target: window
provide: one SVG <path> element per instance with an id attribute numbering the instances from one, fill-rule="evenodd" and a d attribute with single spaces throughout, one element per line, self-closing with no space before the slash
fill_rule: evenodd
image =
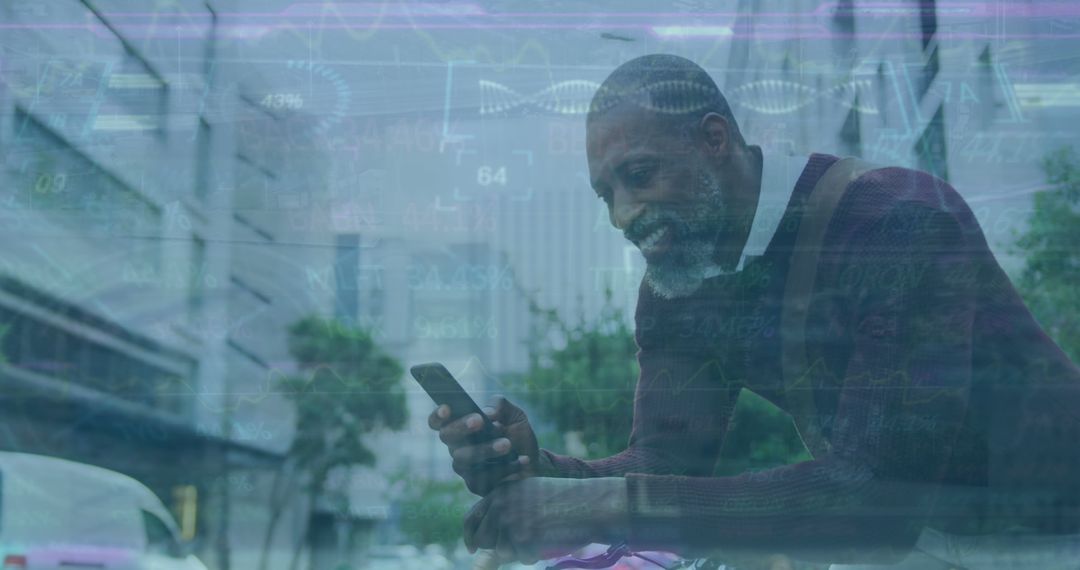
<path id="1" fill-rule="evenodd" d="M 242 346 L 234 339 L 230 337 L 226 342 L 227 346 L 240 355 L 243 356 L 246 361 L 258 367 L 263 373 L 271 369 L 271 365 L 253 352 Z"/>
<path id="2" fill-rule="evenodd" d="M 924 67 L 922 75 L 920 79 L 919 92 L 919 98 L 922 99 L 929 90 L 940 70 L 940 62 L 938 49 L 936 45 L 928 57 L 927 62 Z"/>
<path id="3" fill-rule="evenodd" d="M 219 20 L 218 15 L 209 2 L 205 2 L 204 5 L 211 17 L 211 26 L 205 47 L 204 56 L 204 79 L 207 85 L 211 86 L 213 82 L 213 75 L 214 61 L 216 57 L 217 32 Z"/>
<path id="4" fill-rule="evenodd" d="M 142 517 L 146 534 L 146 551 L 151 554 L 178 558 L 182 557 L 182 548 L 172 531 L 159 517 L 143 509 Z"/>
<path id="5" fill-rule="evenodd" d="M 977 96 L 979 100 L 979 113 L 982 128 L 987 128 L 992 125 L 998 108 L 1003 105 L 997 97 L 994 87 L 995 81 L 995 75 L 993 59 L 989 44 L 984 49 L 978 59 L 977 84 Z"/>
<path id="6" fill-rule="evenodd" d="M 208 277 L 208 273 L 206 257 L 206 241 L 197 236 L 193 236 L 189 274 L 188 311 L 190 318 L 194 319 L 200 316 L 204 304 L 206 284 Z"/>
<path id="7" fill-rule="evenodd" d="M 181 416 L 191 413 L 190 380 L 196 376 L 197 363 L 187 355 L 174 352 L 149 340 L 12 280 L 0 278 L 0 288 L 6 295 L 0 307 L 0 360 L 12 367 L 48 378 L 65 380 L 110 396 Z M 82 328 L 88 328 L 103 334 L 88 336 Z"/>
<path id="8" fill-rule="evenodd" d="M 849 65 L 853 62 L 856 56 L 855 43 L 855 36 L 856 24 L 853 0 L 839 0 L 836 4 L 833 14 L 833 26 L 836 32 L 834 36 L 833 47 L 837 60 Z"/>
<path id="9" fill-rule="evenodd" d="M 173 487 L 173 511 L 176 515 L 181 539 L 185 541 L 193 540 L 196 535 L 199 499 L 198 488 L 194 485 L 181 485 Z"/>
<path id="10" fill-rule="evenodd" d="M 101 130 L 153 130 L 160 136 L 164 137 L 168 103 L 168 84 L 160 72 L 134 47 L 90 0 L 81 0 L 82 4 L 117 38 L 125 53 L 118 66 L 113 67 L 107 83 L 108 97 L 95 119 L 95 128 Z"/>
<path id="11" fill-rule="evenodd" d="M 24 166 L 13 173 L 13 184 L 0 192 L 13 209 L 34 211 L 79 233 L 82 238 L 98 243 L 104 248 L 115 248 L 118 237 L 131 249 L 130 254 L 143 264 L 157 268 L 160 261 L 160 248 L 151 241 L 142 240 L 132 241 L 129 236 L 156 238 L 161 230 L 161 209 L 144 195 L 82 152 L 31 114 L 17 107 L 14 114 L 15 153 L 24 159 Z"/>
<path id="12" fill-rule="evenodd" d="M 943 180 L 948 181 L 946 145 L 944 123 L 943 106 L 939 106 L 935 114 L 916 143 L 914 151 L 916 155 L 919 169 L 937 176 Z"/>
<path id="13" fill-rule="evenodd" d="M 276 175 L 264 166 L 257 163 L 246 154 L 240 153 L 236 155 L 237 163 L 234 197 L 234 207 L 240 210 L 255 210 L 273 208 L 272 197 L 277 195 L 273 191 Z"/>
<path id="14" fill-rule="evenodd" d="M 842 151 L 848 155 L 853 156 L 860 156 L 862 153 L 859 97 L 856 95 L 851 108 L 840 131 L 839 135 Z"/>
<path id="15" fill-rule="evenodd" d="M 18 314 L 0 307 L 0 362 L 6 364 L 19 362 L 23 359 L 21 338 L 24 319 L 20 318 Z"/>
<path id="16" fill-rule="evenodd" d="M 836 3 L 833 15 L 833 21 L 838 31 L 850 34 L 855 31 L 855 13 L 854 0 L 840 0 Z"/>
<path id="17" fill-rule="evenodd" d="M 239 213 L 234 213 L 233 218 L 236 223 L 257 235 L 261 239 L 267 242 L 272 242 L 276 241 L 274 235 L 254 223 L 245 216 Z"/>
<path id="18" fill-rule="evenodd" d="M 196 156 L 194 189 L 193 193 L 200 202 L 205 203 L 211 183 L 211 132 L 211 127 L 205 119 L 200 117 L 197 128 L 196 141 Z"/>
<path id="19" fill-rule="evenodd" d="M 351 322 L 359 316 L 359 264 L 360 260 L 359 239 L 358 234 L 340 234 L 335 237 L 336 241 L 334 270 L 335 276 L 335 316 L 345 322 Z"/>
<path id="20" fill-rule="evenodd" d="M 920 0 L 920 25 L 923 49 L 927 49 L 938 28 L 938 23 L 936 15 L 936 4 L 935 0 Z"/>
<path id="21" fill-rule="evenodd" d="M 264 306 L 272 305 L 273 301 L 271 297 L 260 291 L 255 287 L 249 284 L 245 279 L 240 277 L 234 273 L 230 277 L 230 283 L 234 290 L 246 294 L 249 298 L 254 298 L 257 303 Z"/>
<path id="22" fill-rule="evenodd" d="M 147 61 L 130 47 L 125 44 L 126 52 L 121 63 L 110 76 L 108 84 L 110 98 L 116 105 L 111 110 L 109 105 L 105 105 L 97 120 L 96 125 L 104 130 L 108 125 L 102 121 L 116 121 L 117 128 L 123 128 L 128 125 L 145 130 L 151 130 L 164 137 L 167 111 L 168 111 L 166 82 L 150 65 Z"/>
<path id="23" fill-rule="evenodd" d="M 876 80 L 877 96 L 877 104 L 881 126 L 887 126 L 889 117 L 887 113 L 888 103 L 887 78 L 885 72 L 885 67 L 884 63 L 880 63 L 877 68 Z"/>

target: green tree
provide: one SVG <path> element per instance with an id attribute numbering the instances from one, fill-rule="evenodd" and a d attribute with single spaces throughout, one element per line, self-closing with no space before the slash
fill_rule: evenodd
<path id="1" fill-rule="evenodd" d="M 621 311 L 612 304 L 609 290 L 603 307 L 596 321 L 587 322 L 583 314 L 573 326 L 563 321 L 554 309 L 541 309 L 534 301 L 529 304 L 534 319 L 529 341 L 529 368 L 520 380 L 525 390 L 525 399 L 542 418 L 554 424 L 557 434 L 549 434 L 542 443 L 555 449 L 562 449 L 561 433 L 580 432 L 587 447 L 587 458 L 605 457 L 625 449 L 631 427 L 634 387 L 638 372 L 634 336 Z"/>
<path id="2" fill-rule="evenodd" d="M 1034 195 L 1032 211 L 1028 219 L 1028 226 L 1017 241 L 1017 249 L 1026 256 L 1025 265 L 1020 275 L 1018 287 L 1026 303 L 1040 324 L 1074 362 L 1080 362 L 1080 255 L 1080 160 L 1073 148 L 1064 148 L 1048 155 L 1042 165 L 1050 188 Z"/>
<path id="3" fill-rule="evenodd" d="M 410 473 L 402 473 L 394 478 L 401 486 L 402 492 L 399 504 L 400 512 L 400 529 L 410 543 L 419 546 L 434 544 L 442 545 L 447 552 L 453 552 L 458 543 L 462 540 L 462 522 L 468 510 L 476 500 L 459 479 L 444 481 L 435 481 L 415 478 Z"/>
<path id="4" fill-rule="evenodd" d="M 282 466 L 276 474 L 271 499 L 272 509 L 259 566 L 264 569 L 274 531 L 286 506 L 303 490 L 307 495 L 310 510 L 322 495 L 328 477 L 334 469 L 374 465 L 377 457 L 364 441 L 366 434 L 385 429 L 401 430 L 407 422 L 405 393 L 400 381 L 403 371 L 403 365 L 377 345 L 369 331 L 348 326 L 335 320 L 308 316 L 289 327 L 288 347 L 297 364 L 299 374 L 282 379 L 279 386 L 296 407 L 295 435 Z M 297 565 L 307 532 L 303 532 L 294 553 L 292 567 Z"/>
<path id="5" fill-rule="evenodd" d="M 534 302 L 530 303 L 535 325 L 529 339 L 530 366 L 521 379 L 526 398 L 541 418 L 554 424 L 557 436 L 567 432 L 581 432 L 589 459 L 608 456 L 626 448 L 632 423 L 634 390 L 639 370 L 636 359 L 637 349 L 633 333 L 622 311 L 614 307 L 609 290 L 598 318 L 590 322 L 580 315 L 576 324 L 569 325 L 560 318 L 555 310 L 541 308 Z M 738 400 L 733 420 L 726 436 L 717 471 L 718 475 L 734 474 L 802 461 L 810 458 L 789 416 L 765 400 L 745 390 Z M 541 441 L 548 448 L 562 450 L 561 438 L 549 436 Z"/>
<path id="6" fill-rule="evenodd" d="M 812 459 L 797 432 L 790 416 L 765 399 L 744 389 L 738 399 L 733 418 L 726 434 L 715 476 L 733 475 L 795 463 Z"/>

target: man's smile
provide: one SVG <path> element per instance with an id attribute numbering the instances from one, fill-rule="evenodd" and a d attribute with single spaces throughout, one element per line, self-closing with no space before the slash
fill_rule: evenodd
<path id="1" fill-rule="evenodd" d="M 670 248 L 674 240 L 673 234 L 675 233 L 669 224 L 661 224 L 656 226 L 642 239 L 637 242 L 639 248 L 647 260 L 652 260 L 666 253 Z"/>

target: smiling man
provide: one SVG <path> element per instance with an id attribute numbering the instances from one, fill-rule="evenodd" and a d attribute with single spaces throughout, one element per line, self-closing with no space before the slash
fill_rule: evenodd
<path id="1" fill-rule="evenodd" d="M 761 190 L 762 155 L 759 148 L 745 145 L 729 108 L 717 89 L 709 89 L 702 79 L 684 78 L 679 73 L 666 80 L 634 72 L 639 69 L 631 65 L 612 75 L 596 95 L 588 121 L 587 149 L 593 188 L 608 206 L 612 224 L 639 248 L 647 261 L 646 281 L 654 293 L 668 299 L 685 296 L 697 290 L 705 279 L 733 270 L 746 242 Z M 706 152 L 691 152 L 693 139 L 726 148 L 722 157 Z"/>
<path id="2" fill-rule="evenodd" d="M 648 263 L 635 317 L 640 369 L 628 448 L 613 457 L 586 461 L 541 450 L 523 411 L 501 398 L 488 410 L 506 437 L 477 445 L 466 438 L 481 426 L 477 416 L 454 420 L 444 407 L 433 412 L 428 421 L 451 451 L 455 470 L 482 499 L 464 521 L 469 548 L 496 548 L 504 558 L 531 561 L 593 542 L 625 542 L 633 549 L 669 550 L 687 556 L 782 552 L 796 558 L 871 568 L 972 568 L 1061 567 L 1080 558 L 1080 371 L 1041 330 L 994 259 L 969 208 L 951 186 L 929 174 L 901 168 L 879 168 L 818 153 L 805 158 L 764 156 L 760 148 L 745 142 L 722 94 L 704 70 L 684 58 L 653 54 L 624 63 L 599 87 L 587 120 L 587 153 L 592 186 L 609 208 L 612 223 L 640 248 Z M 791 414 L 813 460 L 727 478 L 712 476 L 738 393 L 749 389 Z M 513 448 L 521 457 L 496 466 L 484 462 Z"/>

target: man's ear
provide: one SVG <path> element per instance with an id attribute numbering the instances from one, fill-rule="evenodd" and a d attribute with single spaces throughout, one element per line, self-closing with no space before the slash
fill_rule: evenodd
<path id="1" fill-rule="evenodd" d="M 708 155 L 723 161 L 727 160 L 732 151 L 731 123 L 722 115 L 711 111 L 701 118 L 699 126 L 703 144 Z"/>

